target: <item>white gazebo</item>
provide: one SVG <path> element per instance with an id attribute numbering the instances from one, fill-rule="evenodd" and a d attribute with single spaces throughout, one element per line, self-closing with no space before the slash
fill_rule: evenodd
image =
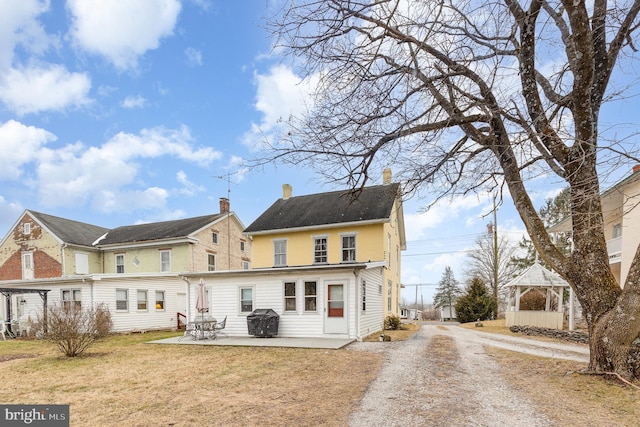
<path id="1" fill-rule="evenodd" d="M 505 315 L 507 327 L 514 326 L 534 326 L 553 329 L 563 329 L 564 318 L 563 297 L 565 288 L 570 288 L 569 284 L 556 273 L 545 268 L 536 261 L 533 265 L 506 285 L 509 289 L 509 297 L 507 311 Z M 532 290 L 537 290 L 546 294 L 546 306 L 544 311 L 520 310 L 520 298 Z M 552 311 L 552 302 L 556 302 L 556 309 Z"/>

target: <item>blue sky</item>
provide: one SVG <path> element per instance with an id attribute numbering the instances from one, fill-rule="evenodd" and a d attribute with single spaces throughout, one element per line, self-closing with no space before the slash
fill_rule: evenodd
<path id="1" fill-rule="evenodd" d="M 298 77 L 270 49 L 272 41 L 260 24 L 279 4 L 275 1 L 152 0 L 124 1 L 69 1 L 0 0 L 0 234 L 5 235 L 25 208 L 107 227 L 182 218 L 218 212 L 218 200 L 230 191 L 231 208 L 247 226 L 282 194 L 282 183 L 292 184 L 295 196 L 336 189 L 325 185 L 311 171 L 282 166 L 246 173 L 242 165 L 262 139 L 277 131 L 279 119 L 299 110 L 304 101 Z M 413 197 L 405 203 L 408 248 L 403 255 L 403 283 L 423 283 L 424 303 L 428 302 L 445 267 L 449 264 L 462 282 L 465 253 L 485 230 L 492 197 L 469 196 L 440 204 L 424 214 L 419 209 L 430 201 Z M 499 230 L 516 243 L 524 231 L 508 199 L 498 215 Z M 554 182 L 542 184 L 533 197 L 539 205 L 561 188 Z M 415 299 L 415 288 L 410 286 L 402 294 L 408 303 Z"/>

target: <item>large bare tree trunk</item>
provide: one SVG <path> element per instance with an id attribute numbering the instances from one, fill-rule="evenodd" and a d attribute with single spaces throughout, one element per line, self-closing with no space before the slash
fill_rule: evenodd
<path id="1" fill-rule="evenodd" d="M 291 119 L 277 142 L 271 141 L 269 154 L 260 160 L 310 164 L 330 181 L 342 181 L 356 188 L 366 185 L 370 172 L 393 163 L 408 192 L 426 188 L 439 192 L 436 199 L 474 192 L 491 192 L 507 188 L 538 253 L 571 284 L 586 314 L 590 335 L 591 371 L 613 371 L 628 379 L 640 379 L 640 254 L 636 256 L 623 289 L 617 284 L 610 269 L 604 232 L 598 169 L 602 150 L 638 162 L 637 145 L 622 151 L 616 143 L 602 144 L 599 133 L 599 113 L 617 63 L 627 52 L 633 55 L 639 24 L 640 0 L 620 0 L 614 4 L 603 0 L 490 0 L 485 2 L 401 0 L 371 2 L 367 0 L 300 0 L 289 4 L 271 23 L 279 48 L 295 57 L 303 75 L 320 81 L 309 113 Z M 574 250 L 569 257 L 555 247 L 530 197 L 531 178 L 545 175 L 570 187 Z"/>

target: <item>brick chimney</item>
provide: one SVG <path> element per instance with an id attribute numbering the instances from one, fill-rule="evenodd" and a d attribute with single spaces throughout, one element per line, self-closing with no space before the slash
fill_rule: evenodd
<path id="1" fill-rule="evenodd" d="M 222 197 L 220 200 L 219 204 L 220 206 L 220 213 L 228 213 L 230 210 L 230 203 L 228 198 Z"/>
<path id="2" fill-rule="evenodd" d="M 292 186 L 289 184 L 283 184 L 282 189 L 283 187 L 283 200 L 285 200 L 289 199 L 292 195 Z"/>
<path id="3" fill-rule="evenodd" d="M 636 164 L 638 165 L 633 166 L 632 171 L 633 174 L 638 173 L 636 172 L 640 171 L 640 164 Z"/>
<path id="4" fill-rule="evenodd" d="M 391 184 L 392 176 L 392 172 L 390 168 L 385 168 L 383 171 L 383 183 L 384 185 Z"/>

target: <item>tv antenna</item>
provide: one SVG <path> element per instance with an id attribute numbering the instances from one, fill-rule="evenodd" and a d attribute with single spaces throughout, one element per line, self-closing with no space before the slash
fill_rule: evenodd
<path id="1" fill-rule="evenodd" d="M 232 183 L 231 177 L 237 174 L 237 172 L 229 172 L 226 174 L 213 176 L 213 178 L 227 182 L 227 206 L 229 207 L 229 211 L 227 213 L 227 248 L 228 262 L 227 269 L 231 271 L 231 243 L 230 220 L 230 187 Z"/>

